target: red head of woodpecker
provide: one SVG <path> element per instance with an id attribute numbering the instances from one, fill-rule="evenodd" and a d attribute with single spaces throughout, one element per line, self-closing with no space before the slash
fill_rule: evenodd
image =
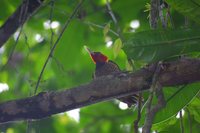
<path id="1" fill-rule="evenodd" d="M 108 62 L 108 57 L 104 55 L 100 52 L 94 52 L 87 47 L 85 45 L 85 48 L 88 52 L 90 56 L 95 64 L 99 63 L 103 63 Z"/>

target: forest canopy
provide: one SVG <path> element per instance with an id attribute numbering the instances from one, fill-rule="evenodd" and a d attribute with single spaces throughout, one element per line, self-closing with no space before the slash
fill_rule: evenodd
<path id="1" fill-rule="evenodd" d="M 26 116 L 27 119 L 22 119 L 13 121 L 4 121 L 5 123 L 0 124 L 0 131 L 4 133 L 18 133 L 27 132 L 31 133 L 46 132 L 94 133 L 98 132 L 103 133 L 117 133 L 144 132 L 150 125 L 151 132 L 160 133 L 165 132 L 198 133 L 200 128 L 200 97 L 199 93 L 200 63 L 199 57 L 200 53 L 200 10 L 198 1 L 178 0 L 153 0 L 149 1 L 145 0 L 128 0 L 124 1 L 116 0 L 16 0 L 0 0 L 0 19 L 0 121 L 6 118 L 5 112 L 12 112 L 14 114 L 19 111 L 14 105 L 10 109 L 7 105 L 7 101 L 14 101 L 20 99 L 25 99 L 19 107 L 26 107 L 33 111 L 38 113 L 38 118 L 42 119 L 28 119 L 36 117 Z M 98 93 L 104 95 L 102 91 L 109 87 L 113 83 L 113 93 L 111 92 L 103 97 L 92 97 L 84 104 L 71 105 L 70 111 L 62 110 L 51 112 L 43 118 L 41 112 L 34 107 L 41 105 L 45 107 L 46 103 L 42 103 L 47 95 L 50 97 L 56 95 L 61 98 L 69 92 L 83 99 L 84 95 L 93 93 L 90 89 L 94 88 L 94 94 Z M 124 73 L 93 80 L 92 76 L 95 70 L 95 66 L 85 48 L 85 46 L 95 51 L 101 52 L 117 64 Z M 116 92 L 123 92 L 119 85 L 141 86 L 137 91 L 127 87 L 123 95 L 127 95 L 129 93 L 140 93 L 138 100 L 138 105 L 130 108 L 124 103 L 117 100 L 122 95 Z M 29 104 L 32 100 L 31 98 L 38 100 L 40 98 L 39 102 L 34 105 Z M 153 117 L 149 126 L 146 122 L 149 117 Z M 129 83 L 128 80 L 139 79 L 135 82 Z M 66 99 L 57 102 L 64 105 Z M 116 91 L 114 86 L 116 82 Z"/>

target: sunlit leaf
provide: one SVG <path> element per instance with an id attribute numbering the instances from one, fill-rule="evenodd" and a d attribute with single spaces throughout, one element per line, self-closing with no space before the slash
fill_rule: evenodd
<path id="1" fill-rule="evenodd" d="M 117 57 L 122 47 L 122 42 L 120 38 L 116 39 L 118 40 L 115 40 L 113 47 L 114 57 L 115 59 Z"/>
<path id="2" fill-rule="evenodd" d="M 110 23 L 106 24 L 106 25 L 103 30 L 104 37 L 106 37 L 106 36 L 110 29 Z"/>

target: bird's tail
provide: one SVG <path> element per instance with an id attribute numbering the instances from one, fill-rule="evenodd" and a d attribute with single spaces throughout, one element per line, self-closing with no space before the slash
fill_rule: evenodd
<path id="1" fill-rule="evenodd" d="M 135 94 L 130 96 L 119 98 L 119 100 L 127 104 L 129 108 L 132 106 L 133 106 L 137 105 L 139 100 L 138 101 L 139 97 L 139 94 Z M 143 102 L 143 98 L 142 97 L 141 102 Z"/>

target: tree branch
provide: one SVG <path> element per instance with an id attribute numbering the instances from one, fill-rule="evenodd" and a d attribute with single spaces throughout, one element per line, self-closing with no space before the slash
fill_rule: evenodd
<path id="1" fill-rule="evenodd" d="M 153 64 L 134 73 L 124 73 L 111 75 L 99 78 L 94 80 L 90 83 L 77 87 L 72 88 L 61 91 L 49 92 L 43 92 L 38 94 L 38 95 L 22 99 L 5 102 L 0 104 L 0 123 L 18 120 L 36 119 L 40 119 L 59 113 L 99 102 L 112 99 L 114 98 L 118 98 L 134 94 L 149 89 L 152 83 L 152 79 L 157 64 Z M 159 76 L 158 82 L 163 86 L 173 86 L 191 83 L 200 81 L 200 59 L 180 59 L 180 60 L 169 62 L 163 63 Z"/>
<path id="2" fill-rule="evenodd" d="M 156 29 L 157 27 L 158 19 L 159 15 L 159 11 L 160 1 L 158 0 L 151 0 L 150 16 L 150 21 L 149 19 L 150 25 L 150 26 L 152 29 Z"/>
<path id="3" fill-rule="evenodd" d="M 162 89 L 162 86 L 159 85 L 159 83 L 155 83 L 158 84 L 154 87 L 156 87 L 155 89 L 157 90 L 155 90 L 158 101 L 159 102 L 155 105 L 152 105 L 152 102 L 149 103 L 150 106 L 148 107 L 147 105 L 147 109 L 146 113 L 147 112 L 146 114 L 145 123 L 142 130 L 142 133 L 150 133 L 153 121 L 156 114 L 156 113 L 166 106 L 166 103 Z M 150 97 L 152 97 L 151 94 Z"/>
<path id="4" fill-rule="evenodd" d="M 4 46 L 3 45 L 17 29 L 25 23 L 28 19 L 41 5 L 44 0 L 24 0 L 22 3 L 16 10 L 6 21 L 0 28 L 0 47 Z"/>
<path id="5" fill-rule="evenodd" d="M 110 5 L 109 0 L 106 0 L 106 4 L 108 11 L 108 12 L 110 15 L 114 23 L 117 30 L 118 36 L 122 41 L 123 39 L 123 35 L 122 37 L 121 29 L 115 16 Z"/>
<path id="6" fill-rule="evenodd" d="M 160 74 L 159 76 L 161 69 L 161 64 L 159 61 L 156 66 L 156 67 L 153 77 L 151 86 L 150 91 L 149 97 L 147 101 L 146 108 L 146 116 L 144 125 L 142 131 L 142 133 L 150 133 L 150 132 L 152 125 L 153 120 L 155 115 L 159 110 L 162 106 L 163 103 L 165 103 L 160 101 L 164 101 L 164 96 L 162 92 L 162 87 L 158 81 Z M 158 103 L 157 104 L 153 106 L 152 104 L 153 96 L 154 98 L 154 93 L 156 93 L 158 99 Z M 159 91 L 159 95 L 158 93 Z"/>

